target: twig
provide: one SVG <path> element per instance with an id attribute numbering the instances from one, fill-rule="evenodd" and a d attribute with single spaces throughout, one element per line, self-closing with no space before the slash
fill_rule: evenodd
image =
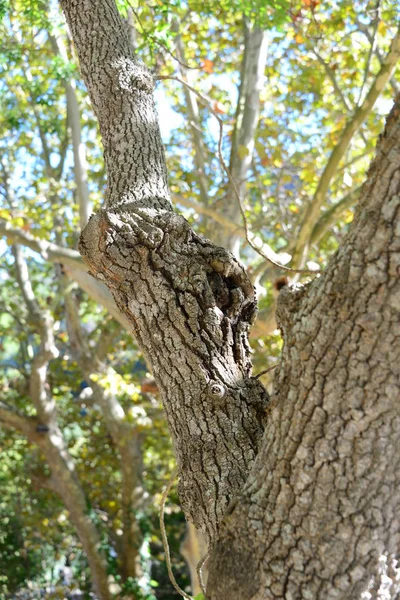
<path id="1" fill-rule="evenodd" d="M 205 556 L 200 560 L 196 568 L 197 573 L 200 586 L 201 590 L 205 598 L 206 594 L 206 589 L 203 578 L 202 569 L 204 567 L 208 560 L 210 556 L 210 552 L 207 552 Z"/>
<path id="2" fill-rule="evenodd" d="M 366 62 L 363 81 L 360 89 L 358 99 L 355 105 L 359 106 L 362 100 L 363 94 L 368 78 L 371 62 L 372 56 L 375 50 L 376 46 L 376 37 L 379 24 L 380 20 L 380 0 L 377 0 L 376 6 L 374 10 L 375 14 L 373 27 L 372 38 L 370 45 L 369 51 Z"/>
<path id="3" fill-rule="evenodd" d="M 163 545 L 165 554 L 167 569 L 170 581 L 175 589 L 180 595 L 188 600 L 193 600 L 192 596 L 183 591 L 177 583 L 172 570 L 170 551 L 165 527 L 164 520 L 164 513 L 166 500 L 169 493 L 176 478 L 178 471 L 177 466 L 173 472 L 167 485 L 162 495 L 159 517 L 160 526 Z"/>
<path id="4" fill-rule="evenodd" d="M 280 269 L 290 272 L 312 274 L 320 273 L 321 271 L 302 269 L 293 269 L 280 264 L 265 254 L 265 252 L 254 243 L 250 238 L 247 219 L 236 184 L 222 155 L 223 126 L 223 122 L 213 108 L 210 100 L 182 79 L 175 76 L 157 76 L 156 80 L 176 80 L 186 87 L 200 98 L 206 105 L 218 122 L 219 126 L 218 155 L 220 163 L 228 178 L 233 188 L 241 214 L 245 231 L 245 237 L 247 242 L 251 248 L 271 264 Z"/>
<path id="5" fill-rule="evenodd" d="M 253 376 L 257 379 L 271 371 L 275 369 L 278 365 L 279 364 L 275 364 L 264 370 L 259 373 L 255 376 Z"/>

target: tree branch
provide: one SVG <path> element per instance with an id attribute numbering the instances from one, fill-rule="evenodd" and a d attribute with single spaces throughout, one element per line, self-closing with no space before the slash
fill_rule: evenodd
<path id="1" fill-rule="evenodd" d="M 385 58 L 380 70 L 376 76 L 361 106 L 357 108 L 353 116 L 347 124 L 337 145 L 331 155 L 319 181 L 318 186 L 313 198 L 306 209 L 297 238 L 292 263 L 293 268 L 299 268 L 304 264 L 308 251 L 311 233 L 329 189 L 330 183 L 355 133 L 366 119 L 389 79 L 396 64 L 400 57 L 400 36 L 399 31 L 392 42 L 390 51 Z"/>
<path id="2" fill-rule="evenodd" d="M 69 274 L 91 298 L 106 309 L 125 329 L 129 331 L 130 325 L 126 318 L 117 307 L 111 294 L 105 285 L 92 277 L 88 272 L 88 268 L 77 251 L 59 246 L 53 243 L 41 240 L 1 219 L 0 220 L 0 234 L 4 235 L 11 244 L 16 243 L 28 247 L 39 254 L 44 260 L 56 263 L 61 263 Z"/>
<path id="3" fill-rule="evenodd" d="M 311 233 L 310 244 L 316 244 L 323 236 L 326 232 L 337 220 L 344 211 L 352 207 L 356 203 L 360 193 L 361 187 L 359 187 L 351 191 L 345 196 L 325 211 L 315 225 Z"/>
<path id="4" fill-rule="evenodd" d="M 5 426 L 14 428 L 26 436 L 31 442 L 35 442 L 37 437 L 36 427 L 40 422 L 34 417 L 30 417 L 24 414 L 2 401 L 0 401 L 0 422 Z"/>
<path id="5" fill-rule="evenodd" d="M 230 161 L 230 171 L 232 179 L 236 186 L 238 195 L 242 204 L 245 195 L 247 174 L 251 164 L 254 150 L 255 138 L 258 124 L 260 105 L 260 94 L 263 84 L 263 79 L 267 54 L 267 33 L 256 26 L 251 27 L 246 19 L 244 23 L 245 33 L 245 47 L 241 73 L 241 80 L 236 115 L 235 126 L 233 134 Z M 223 211 L 232 222 L 240 223 L 241 211 L 232 184 L 228 188 L 228 193 L 225 199 Z M 239 234 L 232 235 L 232 231 L 221 231 L 217 242 L 232 251 L 235 255 L 239 255 Z"/>
<path id="6" fill-rule="evenodd" d="M 188 87 L 183 86 L 183 90 L 185 98 L 189 121 L 192 143 L 194 150 L 194 159 L 200 192 L 200 199 L 205 207 L 209 202 L 209 186 L 205 168 L 206 164 L 204 140 L 201 131 L 201 125 L 198 105 L 196 96 L 190 91 Z M 176 50 L 179 61 L 178 66 L 182 79 L 192 84 L 192 76 L 193 71 L 188 69 L 183 66 L 185 61 L 184 50 L 180 36 L 178 36 L 176 42 Z M 177 30 L 176 22 L 175 26 Z"/>
<path id="7" fill-rule="evenodd" d="M 91 211 L 91 205 L 89 193 L 87 169 L 86 152 L 85 145 L 82 140 L 80 117 L 80 109 L 76 92 L 76 82 L 72 79 L 68 80 L 64 78 L 63 82 L 66 94 L 68 121 L 72 136 L 72 144 L 74 160 L 74 178 L 77 190 L 80 222 L 81 229 L 83 229 L 89 218 Z M 66 62 L 69 60 L 61 38 L 50 34 L 49 37 L 54 53 L 62 58 Z"/>
<path id="8" fill-rule="evenodd" d="M 48 364 L 50 360 L 58 357 L 58 351 L 54 343 L 53 324 L 53 320 L 49 312 L 41 309 L 35 297 L 29 276 L 28 268 L 20 246 L 16 245 L 13 249 L 17 279 L 20 288 L 26 305 L 28 310 L 30 320 L 38 329 L 40 335 L 41 341 L 39 348 L 31 364 L 31 372 L 29 380 L 29 393 L 42 422 L 49 425 L 55 422 L 55 403 L 46 390 L 47 372 Z"/>

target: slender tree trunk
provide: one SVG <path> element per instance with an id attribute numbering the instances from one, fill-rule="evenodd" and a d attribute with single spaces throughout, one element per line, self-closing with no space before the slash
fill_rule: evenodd
<path id="1" fill-rule="evenodd" d="M 241 202 L 245 200 L 246 188 L 246 182 L 253 155 L 260 108 L 260 94 L 263 85 L 265 65 L 267 56 L 267 33 L 256 26 L 252 26 L 245 19 L 244 24 L 244 41 L 245 45 L 241 73 L 241 78 L 237 108 L 235 128 L 233 134 L 230 162 L 230 171 L 235 184 Z M 233 186 L 229 185 L 222 209 L 223 214 L 236 224 L 238 229 L 243 227 L 240 208 Z M 241 235 L 224 228 L 219 228 L 213 238 L 217 243 L 230 250 L 238 258 L 241 241 Z"/>
<path id="2" fill-rule="evenodd" d="M 54 491 L 60 496 L 69 513 L 70 521 L 75 528 L 79 539 L 82 545 L 90 567 L 94 590 L 100 600 L 110 600 L 111 596 L 108 585 L 106 561 L 102 555 L 100 545 L 100 537 L 93 522 L 88 513 L 88 508 L 85 495 L 74 473 L 75 466 L 66 448 L 62 434 L 58 427 L 53 426 L 48 434 L 43 434 L 43 438 L 39 445 L 43 451 L 51 471 Z"/>
<path id="3" fill-rule="evenodd" d="M 107 578 L 107 566 L 101 552 L 99 535 L 89 515 L 85 495 L 76 476 L 74 464 L 57 423 L 56 404 L 48 391 L 47 376 L 49 361 L 59 356 L 54 340 L 53 321 L 49 313 L 41 308 L 36 298 L 32 287 L 26 262 L 20 248 L 16 245 L 13 249 L 16 276 L 28 313 L 30 322 L 36 326 L 40 339 L 40 345 L 32 361 L 29 382 L 29 394 L 37 412 L 37 425 L 32 432 L 32 420 L 14 413 L 12 421 L 8 417 L 8 422 L 28 435 L 42 450 L 51 470 L 52 489 L 59 494 L 70 514 L 70 518 L 85 551 L 91 571 L 93 586 L 100 600 L 110 600 Z"/>

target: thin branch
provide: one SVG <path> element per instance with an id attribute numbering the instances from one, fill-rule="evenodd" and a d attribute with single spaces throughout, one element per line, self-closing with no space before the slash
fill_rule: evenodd
<path id="1" fill-rule="evenodd" d="M 176 580 L 172 570 L 170 551 L 164 522 L 164 518 L 165 504 L 169 493 L 176 478 L 178 472 L 178 468 L 176 467 L 173 472 L 169 481 L 162 495 L 160 507 L 159 520 L 162 539 L 165 555 L 167 567 L 168 574 L 171 582 L 176 591 L 180 594 L 179 595 L 189 600 L 193 600 L 192 596 L 189 595 L 181 589 Z"/>
<path id="2" fill-rule="evenodd" d="M 20 247 L 16 245 L 12 248 L 15 261 L 15 265 L 17 280 L 31 320 L 38 328 L 41 340 L 39 348 L 31 364 L 31 374 L 29 380 L 29 390 L 30 396 L 43 423 L 47 424 L 54 421 L 55 417 L 55 402 L 49 395 L 46 389 L 47 375 L 47 370 L 49 361 L 58 356 L 58 351 L 54 343 L 53 320 L 50 314 L 47 310 L 42 310 L 34 294 L 30 279 L 27 265 Z"/>
<path id="3" fill-rule="evenodd" d="M 59 262 L 65 264 L 82 271 L 88 271 L 78 251 L 61 247 L 54 243 L 39 239 L 27 232 L 19 228 L 14 227 L 8 222 L 0 218 L 0 235 L 4 235 L 10 243 L 17 243 L 30 248 L 39 254 L 44 260 L 52 262 Z"/>
<path id="4" fill-rule="evenodd" d="M 305 269 L 293 269 L 285 266 L 274 260 L 272 255 L 278 256 L 268 245 L 262 244 L 263 247 L 257 246 L 251 238 L 257 239 L 249 230 L 247 219 L 236 184 L 223 157 L 222 152 L 223 126 L 223 121 L 213 109 L 209 99 L 180 78 L 173 76 L 160 76 L 156 79 L 161 80 L 168 79 L 175 80 L 186 86 L 202 100 L 218 122 L 219 126 L 218 156 L 221 165 L 232 185 L 236 199 L 238 203 L 245 231 L 245 238 L 247 242 L 254 251 L 276 267 L 283 270 L 298 273 L 315 274 L 319 272 Z"/>
<path id="5" fill-rule="evenodd" d="M 390 50 L 385 59 L 379 72 L 375 77 L 370 89 L 361 106 L 357 108 L 354 114 L 347 124 L 338 143 L 332 153 L 319 181 L 317 189 L 312 200 L 306 209 L 297 239 L 296 246 L 293 258 L 293 264 L 294 268 L 298 268 L 305 262 L 308 251 L 311 232 L 328 192 L 330 183 L 335 174 L 340 163 L 354 135 L 370 113 L 376 101 L 383 90 L 390 77 L 395 66 L 400 57 L 400 35 L 399 30 L 392 42 Z"/>
<path id="6" fill-rule="evenodd" d="M 361 102 L 364 90 L 368 79 L 372 56 L 375 50 L 377 39 L 376 41 L 378 27 L 380 20 L 380 0 L 377 0 L 375 11 L 376 11 L 370 45 L 364 72 L 363 82 L 359 92 L 359 96 L 356 103 L 358 107 Z"/>
<path id="7" fill-rule="evenodd" d="M 278 364 L 275 364 L 257 374 L 255 377 L 257 379 L 266 374 L 272 371 L 276 368 L 277 368 Z"/>
<path id="8" fill-rule="evenodd" d="M 73 165 L 78 199 L 80 223 L 81 229 L 85 227 L 91 212 L 91 205 L 89 191 L 87 170 L 86 149 L 85 145 L 82 140 L 80 117 L 80 109 L 76 91 L 76 85 L 73 79 L 68 80 L 64 77 L 63 82 L 66 94 L 68 122 L 71 132 L 74 161 Z M 68 60 L 67 52 L 60 37 L 49 34 L 50 41 L 54 54 L 66 61 Z"/>
<path id="9" fill-rule="evenodd" d="M 41 240 L 22 230 L 14 227 L 9 223 L 0 218 L 0 235 L 4 235 L 11 244 L 17 243 L 30 248 L 41 256 L 44 260 L 56 263 L 61 263 L 72 279 L 76 281 L 83 290 L 94 300 L 108 311 L 126 330 L 130 332 L 131 328 L 128 320 L 119 310 L 108 288 L 102 283 L 90 276 L 87 265 L 83 261 L 80 255 L 77 251 L 59 246 L 53 243 Z"/>
<path id="10" fill-rule="evenodd" d="M 357 18 L 356 23 L 360 32 L 364 34 L 367 39 L 372 46 L 372 36 L 367 25 L 360 22 Z M 400 92 L 400 87 L 397 82 L 393 75 L 390 79 L 390 84 L 396 94 Z M 378 47 L 375 46 L 374 53 L 378 60 L 381 65 L 382 65 L 384 61 L 384 57 Z"/>
<path id="11" fill-rule="evenodd" d="M 36 433 L 36 428 L 38 424 L 37 418 L 28 416 L 24 414 L 2 401 L 0 401 L 0 422 L 5 426 L 14 428 L 25 435 L 30 441 L 34 441 Z"/>
<path id="12" fill-rule="evenodd" d="M 196 95 L 185 86 L 183 86 L 189 120 L 192 143 L 194 150 L 194 160 L 198 175 L 198 180 L 200 191 L 200 197 L 204 205 L 207 205 L 209 201 L 209 189 L 208 180 L 206 176 L 206 169 L 205 146 L 203 137 L 201 131 L 199 110 Z M 191 72 L 183 66 L 183 60 L 179 64 L 180 72 L 183 80 L 190 82 Z M 180 36 L 178 36 L 176 42 L 176 50 L 179 58 L 184 58 L 184 50 Z M 177 27 L 176 22 L 173 26 Z"/>
<path id="13" fill-rule="evenodd" d="M 205 598 L 206 596 L 206 588 L 204 583 L 202 570 L 203 568 L 207 563 L 210 557 L 210 552 L 207 552 L 206 554 L 199 562 L 196 569 L 198 577 L 200 587 L 204 596 Z"/>
<path id="14" fill-rule="evenodd" d="M 165 44 L 164 44 L 154 36 L 148 32 L 146 30 L 143 25 L 137 12 L 129 0 L 128 0 L 128 4 L 140 27 L 142 31 L 142 34 L 145 39 L 147 38 L 153 40 L 151 41 L 160 47 L 174 60 L 186 69 L 198 70 L 203 68 L 203 64 L 198 65 L 194 66 L 191 66 L 185 63 L 179 58 L 170 51 Z"/>
<path id="15" fill-rule="evenodd" d="M 228 192 L 225 203 L 225 210 L 235 222 L 240 220 L 240 206 L 235 200 L 235 196 L 239 195 L 240 203 L 244 201 L 246 193 L 246 179 L 253 158 L 256 132 L 258 127 L 260 107 L 260 96 L 264 81 L 264 74 L 267 57 L 268 41 L 268 33 L 257 26 L 251 26 L 245 17 L 243 21 L 244 29 L 244 51 L 241 69 L 240 83 L 231 148 L 229 167 L 231 178 L 235 183 L 236 191 L 232 184 L 228 188 Z M 237 236 L 229 236 L 229 239 L 222 238 L 222 245 L 227 245 L 231 251 L 237 254 L 239 250 Z M 245 152 L 241 152 L 245 148 Z"/>
<path id="16" fill-rule="evenodd" d="M 323 67 L 330 80 L 333 86 L 336 93 L 342 102 L 347 111 L 351 112 L 352 108 L 348 101 L 344 95 L 337 81 L 335 74 L 333 70 L 320 54 L 317 52 L 316 48 L 312 48 L 312 52 Z"/>
<path id="17" fill-rule="evenodd" d="M 340 200 L 333 205 L 325 212 L 322 215 L 315 225 L 311 233 L 310 244 L 315 244 L 321 239 L 326 232 L 337 220 L 344 211 L 352 207 L 356 203 L 360 193 L 361 186 L 351 191 Z"/>

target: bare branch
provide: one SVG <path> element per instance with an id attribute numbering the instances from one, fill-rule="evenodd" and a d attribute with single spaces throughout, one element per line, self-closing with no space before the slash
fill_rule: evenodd
<path id="1" fill-rule="evenodd" d="M 246 190 L 246 180 L 248 171 L 251 165 L 259 116 L 260 104 L 260 94 L 263 84 L 263 79 L 267 54 L 268 41 L 266 32 L 255 26 L 251 27 L 245 19 L 244 23 L 245 33 L 245 47 L 241 75 L 241 80 L 236 114 L 235 127 L 233 134 L 229 170 L 237 188 L 237 192 L 230 183 L 223 212 L 228 215 L 230 219 L 237 222 L 240 218 L 240 209 L 235 199 L 236 193 L 242 203 L 244 199 Z M 222 245 L 229 248 L 237 256 L 239 252 L 239 238 L 231 233 L 224 235 L 219 241 Z"/>
<path id="2" fill-rule="evenodd" d="M 361 187 L 351 191 L 340 200 L 330 207 L 320 218 L 315 225 L 311 233 L 310 244 L 314 244 L 318 242 L 326 232 L 337 220 L 344 211 L 352 207 L 357 201 L 361 188 Z"/>
<path id="3" fill-rule="evenodd" d="M 55 402 L 49 395 L 46 388 L 48 362 L 59 355 L 54 342 L 53 325 L 53 320 L 50 314 L 46 311 L 41 309 L 39 304 L 35 297 L 29 276 L 28 268 L 21 249 L 17 244 L 13 249 L 17 279 L 22 294 L 31 320 L 38 328 L 41 339 L 40 346 L 32 362 L 29 383 L 29 390 L 30 396 L 35 406 L 41 421 L 46 424 L 54 421 L 55 417 Z"/>
<path id="4" fill-rule="evenodd" d="M 185 98 L 189 121 L 191 138 L 194 151 L 194 160 L 198 177 L 198 182 L 200 190 L 200 198 L 203 204 L 207 205 L 209 201 L 209 188 L 205 170 L 206 161 L 204 140 L 201 131 L 199 110 L 196 95 L 183 85 L 183 90 Z M 184 50 L 180 36 L 178 36 L 176 43 L 177 54 L 180 61 L 178 64 L 182 79 L 192 85 L 192 71 L 184 67 Z"/>
<path id="5" fill-rule="evenodd" d="M 364 71 L 364 75 L 363 80 L 361 87 L 359 91 L 359 95 L 358 99 L 356 103 L 358 107 L 361 103 L 363 95 L 364 90 L 368 79 L 371 62 L 372 56 L 376 49 L 377 42 L 376 38 L 378 27 L 380 20 L 380 0 L 377 0 L 376 4 L 375 13 L 376 13 L 373 22 L 373 29 L 371 37 L 370 46 L 368 54 Z"/>
<path id="6" fill-rule="evenodd" d="M 92 277 L 88 272 L 88 268 L 77 251 L 59 246 L 53 243 L 41 240 L 1 219 L 0 220 L 0 235 L 4 235 L 10 243 L 17 243 L 30 248 L 37 253 L 45 260 L 55 263 L 61 263 L 69 274 L 92 299 L 102 306 L 128 331 L 130 330 L 128 321 L 123 314 L 119 311 L 111 294 L 106 286 Z"/>
<path id="7" fill-rule="evenodd" d="M 68 80 L 64 78 L 63 82 L 66 94 L 68 121 L 72 136 L 72 143 L 74 159 L 74 177 L 76 185 L 78 198 L 80 222 L 80 225 L 83 230 L 89 218 L 91 211 L 91 205 L 89 193 L 87 169 L 86 152 L 85 145 L 82 140 L 80 117 L 80 109 L 76 91 L 76 85 L 73 79 Z M 50 34 L 49 37 L 55 55 L 61 56 L 65 61 L 69 60 L 61 38 Z"/>
<path id="8" fill-rule="evenodd" d="M 34 417 L 30 417 L 24 414 L 2 401 L 0 401 L 0 423 L 7 427 L 12 427 L 25 435 L 30 441 L 34 441 L 37 436 L 36 429 L 39 421 Z"/>
<path id="9" fill-rule="evenodd" d="M 38 239 L 22 229 L 14 227 L 7 221 L 0 219 L 0 235 L 6 236 L 10 243 L 16 243 L 30 248 L 34 251 L 39 253 L 44 260 L 52 262 L 59 262 L 70 266 L 78 270 L 87 271 L 87 270 L 78 252 L 72 249 L 64 248 L 53 243 Z"/>
<path id="10" fill-rule="evenodd" d="M 332 153 L 321 177 L 319 181 L 317 189 L 312 200 L 306 209 L 300 229 L 297 238 L 295 251 L 293 257 L 293 266 L 296 270 L 304 264 L 308 252 L 310 236 L 314 225 L 318 217 L 319 212 L 326 198 L 330 184 L 345 153 L 354 135 L 370 113 L 376 101 L 383 90 L 390 77 L 395 66 L 400 57 L 400 36 L 399 31 L 392 42 L 390 50 L 385 59 L 379 72 L 375 77 L 370 89 L 361 106 L 357 108 L 353 116 L 347 124 L 338 143 Z"/>

